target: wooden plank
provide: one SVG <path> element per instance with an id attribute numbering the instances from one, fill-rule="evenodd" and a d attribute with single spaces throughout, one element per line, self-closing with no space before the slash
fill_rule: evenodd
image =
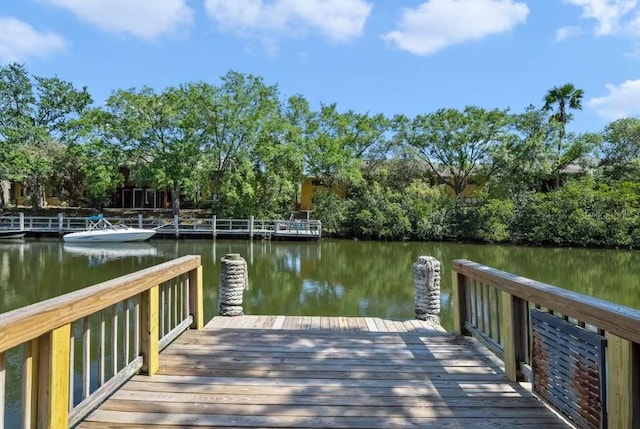
<path id="1" fill-rule="evenodd" d="M 607 332 L 607 356 L 608 372 L 607 379 L 608 411 L 608 422 L 611 428 L 631 429 L 640 427 L 640 417 L 638 413 L 638 403 L 640 403 L 640 394 L 639 390 L 640 380 L 640 353 L 638 349 L 638 345 L 615 335 Z"/>
<path id="2" fill-rule="evenodd" d="M 203 280 L 203 267 L 200 265 L 188 272 L 189 298 L 189 308 L 193 317 L 193 323 L 191 327 L 193 329 L 202 329 L 204 325 L 204 303 Z"/>
<path id="3" fill-rule="evenodd" d="M 532 428 L 551 428 L 558 421 L 551 417 L 512 417 L 498 421 L 494 421 L 481 423 L 478 418 L 457 418 L 446 426 L 435 426 L 438 422 L 438 417 L 431 417 L 421 418 L 409 416 L 335 416 L 325 417 L 321 415 L 305 416 L 290 415 L 262 416 L 233 416 L 210 414 L 160 414 L 152 412 L 148 413 L 141 412 L 137 413 L 98 410 L 91 415 L 88 421 L 94 421 L 121 424 L 128 424 L 135 428 L 141 425 L 171 425 L 183 427 L 191 426 L 222 427 L 234 426 L 257 427 L 279 427 L 324 428 L 328 427 L 345 428 L 385 428 L 446 427 L 463 428 L 468 427 L 481 428 L 506 428 L 521 427 L 527 424 Z"/>
<path id="4" fill-rule="evenodd" d="M 311 329 L 314 330 L 319 330 L 321 325 L 320 324 L 320 317 L 316 316 L 313 316 L 312 318 L 311 325 Z"/>
<path id="5" fill-rule="evenodd" d="M 6 357 L 4 352 L 0 352 L 0 429 L 5 427 L 4 423 L 5 405 L 6 399 L 5 401 L 6 381 Z"/>
<path id="6" fill-rule="evenodd" d="M 525 359 L 522 348 L 523 340 L 522 336 L 525 328 L 522 324 L 523 317 L 521 311 L 523 307 L 521 300 L 502 290 L 500 303 L 502 319 L 500 320 L 503 343 L 502 343 L 504 354 L 503 358 L 505 365 L 505 373 L 510 381 L 516 382 L 522 378 L 519 372 L 520 365 Z"/>
<path id="7" fill-rule="evenodd" d="M 368 331 L 373 332 L 377 332 L 378 330 L 377 326 L 373 318 L 367 317 L 366 316 L 365 321 Z"/>
<path id="8" fill-rule="evenodd" d="M 285 316 L 278 315 L 280 316 L 277 316 L 274 322 L 273 327 L 274 330 L 279 330 L 283 329 L 283 325 L 285 320 Z"/>
<path id="9" fill-rule="evenodd" d="M 401 380 L 356 380 L 340 378 L 328 379 L 320 378 L 316 379 L 294 378 L 278 380 L 252 377 L 240 377 L 200 376 L 193 375 L 189 376 L 159 374 L 152 377 L 138 376 L 133 377 L 131 381 L 141 381 L 149 383 L 160 383 L 201 384 L 209 387 L 226 385 L 259 386 L 289 386 L 298 388 L 309 387 L 325 389 L 330 387 L 337 388 L 361 388 L 365 387 L 374 388 L 408 388 L 413 389 L 434 386 L 438 388 L 456 388 L 463 392 L 480 388 L 490 391 L 508 388 L 522 396 L 532 394 L 519 385 L 507 382 L 505 377 L 499 376 L 490 381 L 476 380 L 448 380 L 440 378 L 435 378 L 431 380 L 417 380 L 413 379 Z"/>
<path id="10" fill-rule="evenodd" d="M 98 359 L 97 363 L 98 369 L 98 385 L 102 385 L 105 380 L 105 345 L 106 337 L 105 316 L 104 314 L 105 310 L 101 310 L 99 313 L 99 328 L 98 351 Z"/>
<path id="11" fill-rule="evenodd" d="M 183 257 L 170 261 L 67 294 L 5 313 L 0 315 L 0 352 L 4 351 L 38 337 L 56 328 L 95 313 L 123 300 L 136 295 L 164 281 L 172 279 L 201 265 L 199 255 L 192 255 Z"/>
<path id="12" fill-rule="evenodd" d="M 365 390 L 357 390 L 351 389 L 349 395 L 344 395 L 336 390 L 319 394 L 312 392 L 299 395 L 292 390 L 274 387 L 276 393 L 252 393 L 246 388 L 238 391 L 243 393 L 229 393 L 217 388 L 214 392 L 198 391 L 173 391 L 142 389 L 121 389 L 112 396 L 114 400 L 137 402 L 152 402 L 240 404 L 282 405 L 345 406 L 345 396 L 349 396 L 348 405 L 363 407 L 426 407 L 437 408 L 442 407 L 451 409 L 463 407 L 468 408 L 509 408 L 513 409 L 528 408 L 540 408 L 540 402 L 534 397 L 527 398 L 508 396 L 501 397 L 499 393 L 492 396 L 468 397 L 462 397 L 451 389 L 446 392 L 446 396 L 440 396 L 435 388 L 431 394 L 421 395 L 414 395 L 405 391 L 403 395 L 396 395 L 385 389 L 383 396 L 373 389 Z M 159 384 L 160 389 L 165 386 Z"/>
<path id="13" fill-rule="evenodd" d="M 187 382 L 181 377 L 158 375 L 149 380 L 139 378 L 129 381 L 115 396 L 129 391 L 144 401 L 148 392 L 160 393 L 165 392 L 170 394 L 175 393 L 220 396 L 244 397 L 253 395 L 261 400 L 274 395 L 288 397 L 292 400 L 309 396 L 316 399 L 319 395 L 344 401 L 344 397 L 360 401 L 377 397 L 386 397 L 393 396 L 401 400 L 415 399 L 417 401 L 427 398 L 454 400 L 462 398 L 486 398 L 494 401 L 505 398 L 513 398 L 526 404 L 531 400 L 540 406 L 540 401 L 535 398 L 523 389 L 516 389 L 512 385 L 501 383 L 466 384 L 463 389 L 457 385 L 441 383 L 434 385 L 429 384 L 406 386 L 400 383 L 383 386 L 364 386 L 354 385 L 350 386 L 332 385 L 325 383 L 317 385 L 290 385 L 292 380 L 285 380 L 281 383 L 275 384 L 230 384 L 197 383 L 197 379 L 190 379 L 191 383 Z M 200 379 L 209 379 L 204 376 Z"/>
<path id="14" fill-rule="evenodd" d="M 460 335 L 465 333 L 464 329 L 465 323 L 469 320 L 469 316 L 467 306 L 467 279 L 454 269 L 452 272 L 452 289 L 451 289 L 453 304 L 453 318 L 454 332 Z"/>
<path id="15" fill-rule="evenodd" d="M 23 381 L 22 402 L 22 425 L 23 429 L 35 429 L 37 426 L 38 388 L 39 366 L 39 340 L 32 340 L 25 344 L 24 349 Z"/>
<path id="16" fill-rule="evenodd" d="M 112 331 L 111 338 L 112 348 L 111 352 L 112 360 L 112 374 L 117 374 L 118 370 L 118 357 L 119 359 L 118 350 L 118 304 L 114 304 L 111 308 L 112 324 Z"/>
<path id="17" fill-rule="evenodd" d="M 142 293 L 141 298 L 141 315 L 140 320 L 141 326 L 140 331 L 142 338 L 140 342 L 141 346 L 141 353 L 144 359 L 142 370 L 148 375 L 152 375 L 156 373 L 159 367 L 159 286 L 157 285 Z"/>
<path id="18" fill-rule="evenodd" d="M 400 404 L 383 406 L 354 406 L 350 404 L 328 405 L 291 405 L 286 402 L 278 404 L 270 404 L 267 412 L 262 404 L 205 403 L 195 402 L 162 402 L 110 399 L 101 407 L 101 411 L 113 411 L 129 413 L 153 413 L 166 415 L 179 414 L 221 415 L 246 416 L 258 416 L 264 414 L 276 416 L 343 417 L 387 417 L 402 414 L 415 418 L 468 418 L 483 419 L 499 417 L 504 418 L 539 418 L 545 415 L 549 417 L 551 413 L 545 413 L 541 406 L 529 408 L 525 407 L 505 407 L 501 408 L 487 407 L 460 407 L 410 406 Z"/>
<path id="19" fill-rule="evenodd" d="M 68 428 L 69 380 L 69 362 L 70 352 L 69 348 L 70 324 L 55 329 L 40 337 L 39 345 L 38 408 L 38 427 L 56 429 Z"/>
<path id="20" fill-rule="evenodd" d="M 377 318 L 373 318 L 373 320 L 378 330 L 378 332 L 388 332 L 386 325 L 382 319 L 375 317 Z"/>
<path id="21" fill-rule="evenodd" d="M 519 298 L 553 310 L 595 326 L 612 334 L 640 344 L 640 310 L 634 309 L 609 302 L 533 280 L 505 272 L 466 260 L 454 260 L 453 265 L 454 273 L 474 278 L 492 285 Z"/>

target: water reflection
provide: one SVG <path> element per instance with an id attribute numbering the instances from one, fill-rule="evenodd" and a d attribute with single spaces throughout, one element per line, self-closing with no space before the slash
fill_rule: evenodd
<path id="1" fill-rule="evenodd" d="M 76 256 L 85 257 L 88 261 L 89 266 L 93 266 L 102 264 L 108 261 L 126 258 L 139 258 L 151 256 L 158 256 L 159 252 L 158 248 L 148 243 L 64 243 L 63 248 L 66 253 Z"/>
<path id="2" fill-rule="evenodd" d="M 197 254 L 202 256 L 205 285 L 205 317 L 210 319 L 215 313 L 220 274 L 220 259 L 227 253 L 240 253 L 249 263 L 250 288 L 245 295 L 245 313 L 252 314 L 330 315 L 408 318 L 413 317 L 413 292 L 412 265 L 419 255 L 430 255 L 442 260 L 442 320 L 446 328 L 451 326 L 450 273 L 452 260 L 462 258 L 473 260 L 493 267 L 632 307 L 640 308 L 640 278 L 633 268 L 640 265 L 640 252 L 611 250 L 532 248 L 444 243 L 394 243 L 343 241 L 301 242 L 212 240 L 158 240 L 142 243 L 95 244 L 84 246 L 56 241 L 27 241 L 23 243 L 0 243 L 0 311 L 6 311 L 135 271 L 182 255 Z"/>

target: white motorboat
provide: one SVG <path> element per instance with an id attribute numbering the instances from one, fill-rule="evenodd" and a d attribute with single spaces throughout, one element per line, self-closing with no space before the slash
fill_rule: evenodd
<path id="1" fill-rule="evenodd" d="M 129 242 L 144 241 L 156 234 L 156 230 L 150 229 L 133 228 L 125 225 L 113 225 L 101 216 L 93 216 L 88 218 L 90 223 L 87 230 L 83 231 L 66 234 L 62 237 L 65 242 Z"/>

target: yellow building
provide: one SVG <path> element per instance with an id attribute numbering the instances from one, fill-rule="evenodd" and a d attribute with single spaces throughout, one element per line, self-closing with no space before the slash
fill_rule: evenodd
<path id="1" fill-rule="evenodd" d="M 9 190 L 9 200 L 12 204 L 19 205 L 30 205 L 32 204 L 28 201 L 30 196 L 26 194 L 26 190 L 23 184 L 19 182 L 11 182 Z M 60 206 L 61 202 L 60 196 L 53 188 L 47 187 L 45 189 L 45 199 L 46 205 L 53 206 Z"/>
<path id="2" fill-rule="evenodd" d="M 316 194 L 329 188 L 322 179 L 314 177 L 309 177 L 304 179 L 300 187 L 299 211 L 312 211 L 314 207 L 314 198 Z M 338 195 L 342 197 L 346 197 L 347 191 L 346 186 L 342 184 L 336 184 L 331 186 L 331 190 Z"/>

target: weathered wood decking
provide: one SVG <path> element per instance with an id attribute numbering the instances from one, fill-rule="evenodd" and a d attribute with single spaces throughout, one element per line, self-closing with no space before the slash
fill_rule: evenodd
<path id="1" fill-rule="evenodd" d="M 448 334 L 417 320 L 395 321 L 375 318 L 323 317 L 244 316 L 233 318 L 215 317 L 204 330 L 192 330 L 183 334 L 160 354 L 160 371 L 152 377 L 136 376 L 81 423 L 80 428 L 267 427 L 395 428 L 411 427 L 450 428 L 563 428 L 568 427 L 519 384 L 508 382 L 497 359 L 473 340 Z"/>

